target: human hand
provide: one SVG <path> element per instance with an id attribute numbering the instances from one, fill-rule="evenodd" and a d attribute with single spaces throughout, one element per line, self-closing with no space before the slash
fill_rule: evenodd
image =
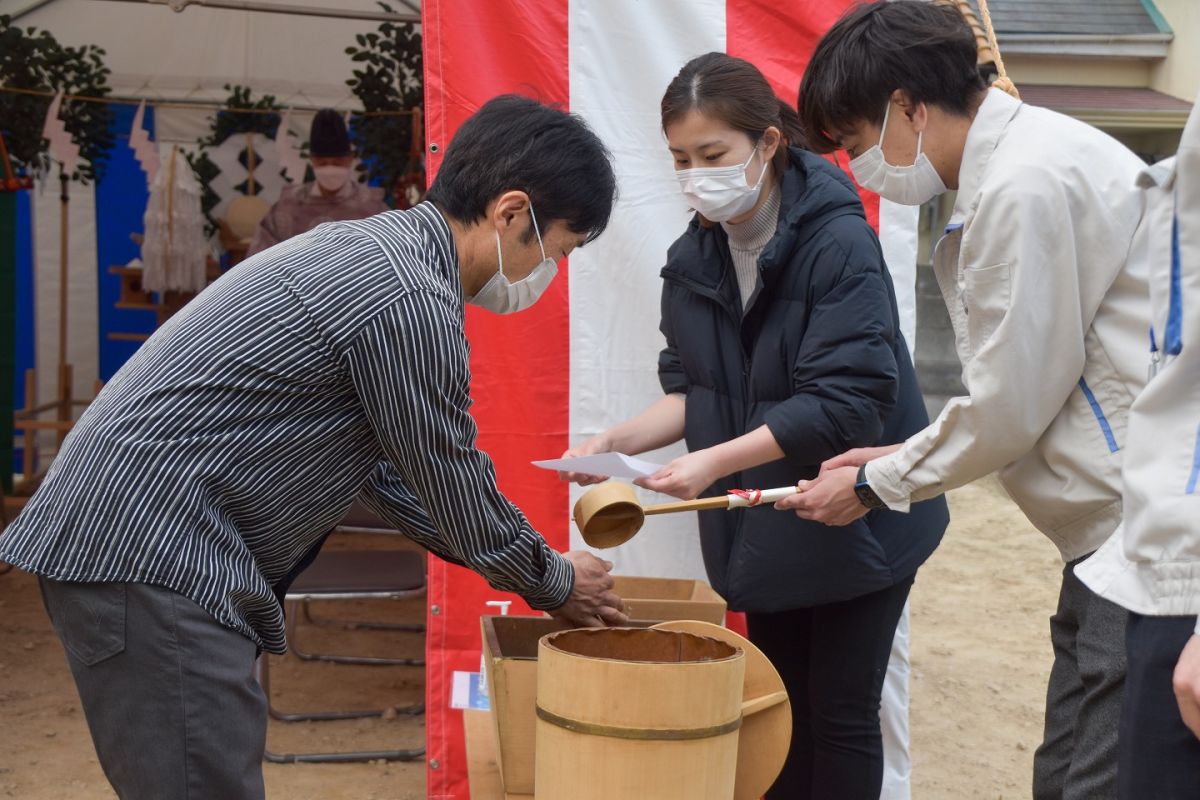
<path id="1" fill-rule="evenodd" d="M 569 449 L 562 454 L 561 458 L 572 458 L 610 452 L 612 447 L 606 432 L 594 436 L 573 448 Z M 560 480 L 571 482 L 584 486 L 600 483 L 609 480 L 608 476 L 600 476 L 570 471 L 559 471 L 558 476 Z"/>
<path id="2" fill-rule="evenodd" d="M 692 500 L 710 486 L 721 476 L 710 451 L 706 449 L 693 452 L 675 459 L 653 475 L 635 480 L 634 484 L 650 490 L 670 495 L 682 500 Z"/>
<path id="3" fill-rule="evenodd" d="M 900 449 L 904 445 L 901 443 L 877 447 L 855 448 L 825 461 L 821 466 L 821 474 L 838 468 L 850 466 L 857 468 L 868 462 L 890 454 Z"/>
<path id="4" fill-rule="evenodd" d="M 598 558 L 586 551 L 569 551 L 563 555 L 572 565 L 575 574 L 574 587 L 565 605 L 549 612 L 552 616 L 578 627 L 603 627 L 607 625 L 619 625 L 628 621 L 621 598 L 612 592 L 613 579 L 610 574 L 613 564 Z"/>
<path id="5" fill-rule="evenodd" d="M 857 480 L 857 466 L 846 466 L 824 472 L 815 480 L 797 482 L 799 492 L 776 503 L 775 508 L 779 510 L 795 510 L 797 517 L 816 521 L 832 526 L 844 526 L 864 516 L 868 510 L 857 497 L 854 490 Z"/>
<path id="6" fill-rule="evenodd" d="M 1182 719 L 1193 734 L 1200 738 L 1200 635 L 1193 635 L 1189 639 L 1182 652 L 1175 668 L 1173 678 L 1173 686 Z"/>

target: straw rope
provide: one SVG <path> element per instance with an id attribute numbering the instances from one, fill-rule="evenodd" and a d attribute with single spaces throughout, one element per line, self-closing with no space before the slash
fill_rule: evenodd
<path id="1" fill-rule="evenodd" d="M 988 7 L 988 0 L 979 0 L 979 5 L 989 43 L 998 73 L 997 79 L 993 81 L 992 86 L 1009 94 L 1015 98 L 1020 99 L 1019 92 L 1013 82 L 1008 76 L 1002 58 Z"/>
<path id="2" fill-rule="evenodd" d="M 265 114 L 279 113 L 286 109 L 282 107 L 277 109 L 261 108 L 254 109 L 232 108 L 216 103 L 175 103 L 168 101 L 151 100 L 145 100 L 147 105 L 159 109 L 211 110 L 224 113 Z M 74 95 L 63 94 L 64 100 L 131 105 L 139 105 L 144 99 Z M 28 89 L 14 87 L 0 86 L 0 93 L 50 97 L 55 95 L 55 91 Z M 361 117 L 384 116 L 404 116 L 416 114 L 415 108 L 396 111 L 351 111 L 352 116 Z"/>

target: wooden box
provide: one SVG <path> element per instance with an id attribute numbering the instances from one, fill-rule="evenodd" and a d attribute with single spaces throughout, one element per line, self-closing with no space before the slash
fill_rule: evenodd
<path id="1" fill-rule="evenodd" d="M 519 616 L 481 616 L 481 629 L 496 746 L 496 760 L 499 766 L 504 791 L 513 794 L 532 794 L 534 783 L 534 754 L 535 744 L 538 641 L 546 634 L 567 629 L 568 625 L 554 618 Z"/>
<path id="2" fill-rule="evenodd" d="M 463 715 L 469 788 L 471 800 L 533 800 L 533 794 L 522 794 L 504 793 L 496 760 L 496 745 L 494 739 L 494 728 L 491 711 L 475 709 L 465 709 Z"/>
<path id="3" fill-rule="evenodd" d="M 696 580 L 620 576 L 614 576 L 614 592 L 623 599 L 629 618 L 654 622 L 684 620 L 698 620 L 720 625 L 724 625 L 726 610 L 726 601 L 705 582 Z"/>

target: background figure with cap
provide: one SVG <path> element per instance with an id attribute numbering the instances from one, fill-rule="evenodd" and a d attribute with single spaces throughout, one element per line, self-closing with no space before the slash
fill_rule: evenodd
<path id="1" fill-rule="evenodd" d="M 325 222 L 361 219 L 389 210 L 382 198 L 382 190 L 366 186 L 352 178 L 351 172 L 354 155 L 345 123 L 339 112 L 326 108 L 317 112 L 311 125 L 309 141 L 310 161 L 316 180 L 285 187 L 278 200 L 261 222 L 246 256 L 253 255 L 294 236 L 305 232 Z"/>

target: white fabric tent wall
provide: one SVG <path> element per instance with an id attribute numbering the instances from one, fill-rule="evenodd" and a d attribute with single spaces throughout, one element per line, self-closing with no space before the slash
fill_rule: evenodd
<path id="1" fill-rule="evenodd" d="M 69 192 L 68 303 L 68 327 L 67 358 L 73 367 L 73 397 L 80 399 L 91 399 L 99 372 L 97 285 L 97 249 L 94 187 L 72 182 Z M 35 346 L 37 379 L 36 386 L 38 404 L 48 402 L 57 397 L 59 332 L 60 232 L 61 216 L 60 187 L 57 177 L 52 177 L 37 184 L 31 194 L 34 235 L 33 241 L 35 270 L 34 291 L 37 325 Z M 49 437 L 39 441 L 41 447 L 50 446 Z M 23 398 L 18 398 L 18 405 L 24 405 Z"/>

